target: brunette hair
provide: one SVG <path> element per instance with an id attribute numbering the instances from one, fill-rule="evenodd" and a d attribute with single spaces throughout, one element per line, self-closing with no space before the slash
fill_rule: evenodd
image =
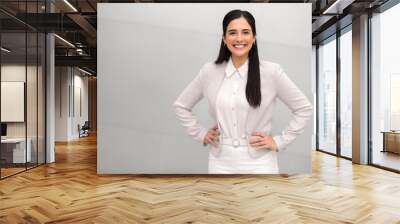
<path id="1" fill-rule="evenodd" d="M 255 41 L 252 47 L 249 52 L 248 74 L 248 77 L 246 87 L 246 97 L 248 102 L 251 106 L 255 108 L 261 105 L 261 92 L 259 60 L 257 42 Z M 239 10 L 232 10 L 224 16 L 222 25 L 223 29 L 223 36 L 227 35 L 226 34 L 227 28 L 229 23 L 233 20 L 242 17 L 248 22 L 252 30 L 253 35 L 256 36 L 256 31 L 255 20 L 253 16 L 247 11 Z M 224 43 L 222 38 L 218 57 L 215 62 L 215 64 L 220 64 L 229 61 L 231 54 L 228 48 Z"/>

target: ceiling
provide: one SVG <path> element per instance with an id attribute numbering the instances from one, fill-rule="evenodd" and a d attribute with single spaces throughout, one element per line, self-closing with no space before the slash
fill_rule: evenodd
<path id="1" fill-rule="evenodd" d="M 47 9 L 46 6 L 46 0 L 31 0 L 26 1 L 16 0 L 1 0 L 0 5 L 0 26 L 2 33 L 2 46 L 8 43 L 8 48 L 12 47 L 17 55 L 19 50 L 21 54 L 33 52 L 37 45 L 35 41 L 29 42 L 27 50 L 17 46 L 25 46 L 25 39 L 23 38 L 26 28 L 28 31 L 51 32 L 55 32 L 59 37 L 55 38 L 56 50 L 56 65 L 62 66 L 66 65 L 71 66 L 78 66 L 96 74 L 96 65 L 97 49 L 96 45 L 97 27 L 97 3 L 134 3 L 153 2 L 157 3 L 186 2 L 228 2 L 226 1 L 204 0 L 177 0 L 173 1 L 163 0 L 57 0 L 47 0 Z M 342 19 L 341 26 L 345 26 L 351 23 L 351 17 L 355 16 L 367 10 L 374 9 L 389 0 L 340 0 L 338 5 L 334 0 L 254 0 L 250 1 L 236 0 L 229 1 L 230 2 L 278 3 L 312 3 L 313 16 L 312 17 L 313 43 L 316 43 L 335 32 L 337 21 Z M 39 42 L 39 50 L 42 46 Z M 69 44 L 61 39 L 67 40 Z"/>

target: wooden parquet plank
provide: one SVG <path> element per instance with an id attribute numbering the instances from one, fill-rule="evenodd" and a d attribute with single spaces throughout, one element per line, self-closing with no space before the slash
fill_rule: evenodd
<path id="1" fill-rule="evenodd" d="M 213 176 L 201 175 L 96 175 L 96 137 L 92 136 L 67 143 L 56 144 L 56 163 L 42 166 L 0 181 L 0 223 L 128 223 L 223 223 L 364 223 L 396 223 L 400 224 L 400 175 L 372 167 L 352 164 L 351 162 L 318 152 L 313 152 L 313 173 L 309 175 L 293 175 L 286 177 L 275 175 L 217 175 Z"/>

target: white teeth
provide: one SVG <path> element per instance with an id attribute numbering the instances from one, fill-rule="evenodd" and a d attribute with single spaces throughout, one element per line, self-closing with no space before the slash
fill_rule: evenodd
<path id="1" fill-rule="evenodd" d="M 236 48 L 244 48 L 245 45 L 241 44 L 243 45 L 232 45 Z"/>

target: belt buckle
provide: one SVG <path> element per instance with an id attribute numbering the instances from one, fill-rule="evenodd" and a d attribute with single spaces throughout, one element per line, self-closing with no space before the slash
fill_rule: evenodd
<path id="1" fill-rule="evenodd" d="M 239 145 L 239 140 L 238 139 L 234 139 L 232 143 L 234 147 L 238 147 Z"/>

